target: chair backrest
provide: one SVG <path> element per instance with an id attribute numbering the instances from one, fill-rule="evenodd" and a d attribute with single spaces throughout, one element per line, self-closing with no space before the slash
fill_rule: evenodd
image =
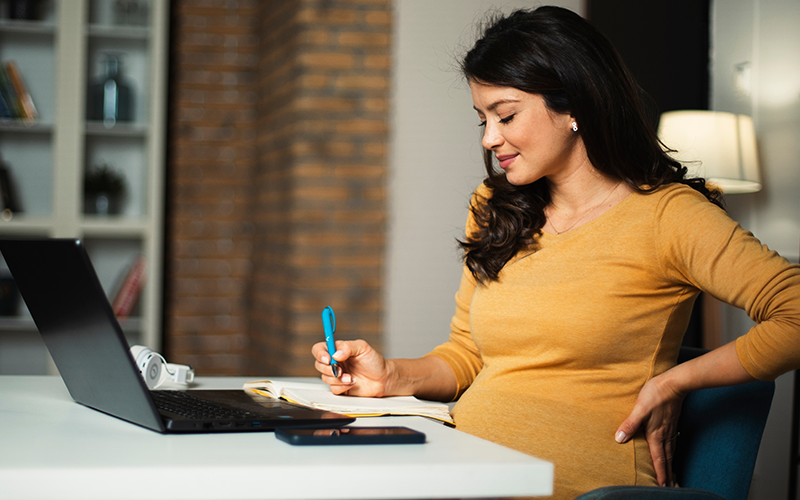
<path id="1" fill-rule="evenodd" d="M 763 432 L 770 409 L 775 387 L 775 383 L 758 381 L 742 385 L 701 390 L 690 393 L 684 401 L 678 427 L 680 434 L 677 440 L 673 468 L 678 484 L 683 487 L 705 490 L 718 494 L 728 500 L 746 500 Z M 702 349 L 682 347 L 678 362 L 682 362 L 705 353 Z"/>

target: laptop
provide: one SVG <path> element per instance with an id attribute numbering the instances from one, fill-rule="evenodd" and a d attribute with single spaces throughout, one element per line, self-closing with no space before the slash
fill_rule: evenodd
<path id="1" fill-rule="evenodd" d="M 271 431 L 278 427 L 336 427 L 351 423 L 355 419 L 343 415 L 304 407 L 242 390 L 212 390 L 150 391 L 136 366 L 123 333 L 99 281 L 81 239 L 0 239 L 0 250 L 22 296 L 71 396 L 76 402 L 107 414 L 161 433 L 205 433 L 247 431 Z M 188 400 L 191 406 L 213 406 L 216 410 L 188 412 L 177 408 L 163 409 L 168 405 L 159 401 L 166 399 Z"/>

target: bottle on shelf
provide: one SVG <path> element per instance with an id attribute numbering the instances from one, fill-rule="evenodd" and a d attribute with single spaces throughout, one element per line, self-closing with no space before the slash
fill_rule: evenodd
<path id="1" fill-rule="evenodd" d="M 20 20 L 40 20 L 42 7 L 37 0 L 9 0 L 7 8 L 9 19 Z"/>
<path id="2" fill-rule="evenodd" d="M 114 22 L 118 25 L 146 26 L 148 22 L 148 2 L 145 0 L 116 0 L 114 8 Z"/>
<path id="3" fill-rule="evenodd" d="M 130 86 L 126 81 L 121 70 L 121 54 L 113 53 L 106 53 L 104 60 L 105 71 L 100 80 L 90 85 L 88 102 L 89 106 L 87 117 L 90 120 L 102 121 L 106 127 L 111 128 L 118 122 L 129 122 L 133 120 L 133 94 Z"/>

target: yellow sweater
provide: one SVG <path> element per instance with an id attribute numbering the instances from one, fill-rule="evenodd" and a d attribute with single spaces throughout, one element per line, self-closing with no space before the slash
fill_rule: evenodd
<path id="1" fill-rule="evenodd" d="M 737 353 L 745 369 L 756 378 L 771 379 L 800 365 L 800 270 L 762 244 L 696 191 L 683 185 L 670 185 L 648 195 L 633 193 L 597 219 L 562 235 L 543 234 L 532 249 L 521 252 L 502 269 L 499 281 L 478 287 L 466 266 L 458 292 L 449 341 L 430 353 L 444 359 L 457 375 L 460 397 L 453 414 L 458 429 L 555 463 L 555 499 L 571 499 L 598 486 L 626 484 L 654 485 L 655 476 L 649 451 L 641 434 L 622 446 L 614 441 L 615 431 L 630 412 L 641 387 L 650 378 L 674 366 L 694 302 L 700 290 L 743 309 L 759 324 L 737 341 Z"/>

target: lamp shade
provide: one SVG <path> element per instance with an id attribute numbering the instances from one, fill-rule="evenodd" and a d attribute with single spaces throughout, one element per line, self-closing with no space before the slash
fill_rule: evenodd
<path id="1" fill-rule="evenodd" d="M 689 177 L 702 177 L 719 187 L 725 193 L 751 193 L 761 190 L 755 132 L 752 119 L 748 116 L 716 111 L 672 111 L 661 114 L 658 134 L 669 155 L 689 168 Z"/>

